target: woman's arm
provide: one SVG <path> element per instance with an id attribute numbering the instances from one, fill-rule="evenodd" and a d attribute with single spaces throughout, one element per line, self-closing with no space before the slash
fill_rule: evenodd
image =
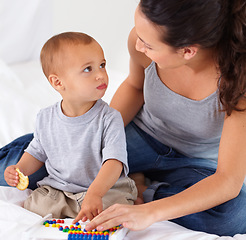
<path id="1" fill-rule="evenodd" d="M 151 60 L 142 53 L 138 52 L 135 48 L 137 37 L 135 30 L 135 28 L 133 28 L 129 36 L 128 43 L 128 48 L 130 56 L 130 68 L 128 77 L 126 79 L 120 86 L 113 97 L 110 106 L 118 110 L 121 114 L 123 118 L 124 123 L 125 127 L 134 117 L 140 109 L 144 103 L 143 92 L 144 73 L 144 69 L 150 64 Z"/>
<path id="2" fill-rule="evenodd" d="M 225 118 L 223 130 L 220 144 L 217 171 L 212 175 L 200 181 L 182 192 L 172 196 L 145 204 L 134 206 L 115 205 L 103 212 L 89 223 L 86 228 L 89 230 L 98 227 L 98 230 L 107 229 L 116 225 L 121 224 L 133 230 L 140 230 L 145 228 L 155 222 L 173 219 L 194 213 L 206 210 L 237 197 L 241 189 L 246 173 L 246 151 L 245 147 L 246 131 L 246 112 L 238 112 L 234 111 L 231 116 Z"/>
<path id="3" fill-rule="evenodd" d="M 217 170 L 214 174 L 206 178 L 182 192 L 174 196 L 151 203 L 149 204 L 152 209 L 154 204 L 156 208 L 163 209 L 159 212 L 153 209 L 155 217 L 154 218 L 158 221 L 163 219 L 167 220 L 206 210 L 237 197 L 242 187 L 246 173 L 246 150 L 245 146 L 246 132 L 246 112 L 238 112 L 234 111 L 231 116 L 225 118 L 223 130 L 220 143 Z M 160 212 L 165 212 L 164 217 Z"/>

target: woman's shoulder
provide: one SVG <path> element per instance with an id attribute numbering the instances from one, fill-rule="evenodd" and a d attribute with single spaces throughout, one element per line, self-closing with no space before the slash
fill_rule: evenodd
<path id="1" fill-rule="evenodd" d="M 131 31 L 128 38 L 128 48 L 131 59 L 133 61 L 137 64 L 142 66 L 144 69 L 148 67 L 150 64 L 152 60 L 149 58 L 143 53 L 136 50 L 136 42 L 138 37 L 136 32 L 135 27 L 131 30 Z"/>

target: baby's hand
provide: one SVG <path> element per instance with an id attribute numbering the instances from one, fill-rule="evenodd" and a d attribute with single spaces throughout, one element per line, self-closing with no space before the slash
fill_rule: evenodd
<path id="1" fill-rule="evenodd" d="M 73 222 L 74 223 L 79 222 L 77 221 L 81 220 L 84 222 L 88 220 L 88 219 L 91 220 L 95 217 L 100 213 L 102 212 L 103 208 L 102 202 L 102 198 L 98 196 L 85 194 L 86 195 L 82 203 L 80 212 L 79 213 Z"/>
<path id="2" fill-rule="evenodd" d="M 11 186 L 16 187 L 19 181 L 19 175 L 17 171 L 16 170 L 16 165 L 10 165 L 12 166 L 8 166 L 5 170 L 4 175 L 5 180 L 9 186 Z"/>

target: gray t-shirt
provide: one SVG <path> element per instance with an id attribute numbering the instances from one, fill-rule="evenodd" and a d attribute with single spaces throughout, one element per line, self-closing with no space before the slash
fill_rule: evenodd
<path id="1" fill-rule="evenodd" d="M 218 91 L 213 93 L 205 99 L 198 101 L 192 100 L 174 92 L 165 85 L 160 79 L 157 73 L 155 63 L 152 62 L 145 71 L 144 94 L 145 103 L 143 107 L 135 118 L 134 121 L 140 128 L 162 143 L 173 148 L 189 157 L 209 159 L 217 161 L 219 145 L 224 122 L 225 112 L 222 111 L 222 106 L 218 98 Z"/>
<path id="2" fill-rule="evenodd" d="M 109 159 L 117 159 L 123 163 L 124 169 L 122 176 L 126 176 L 128 172 L 125 132 L 122 118 L 119 112 L 112 108 L 106 103 L 100 99 L 96 103 L 88 112 L 78 117 L 68 117 L 64 115 L 61 109 L 61 102 L 41 110 L 37 116 L 36 127 L 34 134 L 34 138 L 25 151 L 40 161 L 45 163 L 49 176 L 38 182 L 38 185 L 48 185 L 57 189 L 74 193 L 86 191 L 97 175 L 103 163 Z"/>

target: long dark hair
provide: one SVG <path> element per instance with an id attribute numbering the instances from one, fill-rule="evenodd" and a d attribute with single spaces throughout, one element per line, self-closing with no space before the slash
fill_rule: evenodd
<path id="1" fill-rule="evenodd" d="M 246 91 L 246 0 L 141 0 L 139 5 L 141 10 L 150 21 L 159 26 L 164 26 L 162 37 L 163 42 L 177 49 L 196 44 L 200 45 L 203 48 L 214 48 L 215 52 L 215 59 L 219 67 L 222 77 L 218 84 L 220 101 L 223 105 L 227 115 L 231 115 L 233 110 L 242 111 L 237 106 L 241 99 L 245 99 Z"/>

